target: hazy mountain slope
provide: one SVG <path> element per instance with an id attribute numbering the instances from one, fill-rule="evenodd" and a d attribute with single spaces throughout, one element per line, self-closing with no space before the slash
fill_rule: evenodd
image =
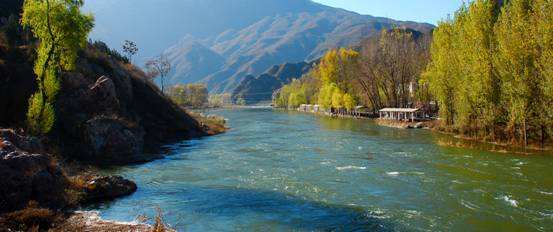
<path id="1" fill-rule="evenodd" d="M 136 40 L 141 50 L 136 62 L 142 62 L 144 57 L 156 55 L 164 51 L 169 54 L 175 68 L 168 79 L 170 84 L 194 82 L 206 82 L 212 92 L 231 92 L 249 75 L 257 76 L 275 64 L 294 63 L 313 60 L 319 57 L 328 49 L 356 44 L 363 39 L 381 30 L 396 27 L 408 27 L 423 31 L 431 30 L 433 25 L 408 22 L 401 22 L 389 19 L 367 16 L 318 4 L 308 0 L 159 0 L 154 2 L 142 0 L 96 0 L 87 2 L 87 8 L 96 14 L 96 28 L 92 37 L 104 40 L 113 46 L 120 46 L 121 41 L 127 39 Z"/>
<path id="2" fill-rule="evenodd" d="M 167 80 L 169 83 L 190 82 L 196 82 L 201 80 L 201 78 L 211 74 L 213 70 L 217 70 L 223 68 L 225 60 L 221 55 L 206 47 L 200 43 L 192 40 L 183 42 L 169 49 L 166 54 L 168 58 L 173 63 L 171 77 Z M 175 73 L 179 73 L 179 75 L 175 75 Z M 173 78 L 178 77 L 178 80 Z"/>
<path id="3" fill-rule="evenodd" d="M 309 63 L 302 62 L 298 63 L 287 63 L 274 66 L 261 75 L 257 76 L 250 75 L 243 79 L 232 92 L 232 98 L 235 102 L 239 99 L 243 99 L 246 104 L 256 104 L 262 102 L 267 102 L 271 100 L 275 91 L 281 88 L 285 85 L 291 83 L 293 79 L 299 78 L 310 71 L 313 66 L 320 62 L 319 58 Z M 358 51 L 375 39 L 379 38 L 380 33 L 376 33 L 373 35 L 364 39 L 359 43 L 349 46 Z M 417 40 L 425 38 L 424 34 L 431 36 L 431 32 L 423 33 L 419 31 L 411 29 L 407 29 L 414 37 Z"/>
<path id="4" fill-rule="evenodd" d="M 244 79 L 259 75 L 275 64 L 304 62 L 318 58 L 328 49 L 358 44 L 361 40 L 377 33 L 384 29 L 388 29 L 396 26 L 413 28 L 425 31 L 433 29 L 432 25 L 407 22 L 400 22 L 389 19 L 365 16 L 343 10 L 322 6 L 317 10 L 291 13 L 289 12 L 266 17 L 240 30 L 227 31 L 213 38 L 202 39 L 204 46 L 208 46 L 213 51 L 224 57 L 226 61 L 222 68 L 214 66 L 208 66 L 212 73 L 203 77 L 197 76 L 193 78 L 188 77 L 194 70 L 182 69 L 173 73 L 171 80 L 175 83 L 187 82 L 192 79 L 207 83 L 212 92 L 232 92 Z M 182 57 L 179 61 L 173 60 L 174 64 L 178 65 L 183 61 Z M 169 53 L 178 46 L 168 49 Z"/>
<path id="5" fill-rule="evenodd" d="M 256 77 L 250 75 L 242 81 L 232 93 L 232 100 L 243 99 L 246 104 L 255 104 L 264 101 L 270 101 L 274 91 L 279 89 L 284 85 L 290 83 L 294 79 L 298 79 L 309 71 L 314 63 L 298 62 L 300 63 L 288 63 L 280 65 L 276 65 L 272 67 L 264 73 Z"/>
<path id="6" fill-rule="evenodd" d="M 91 35 L 92 38 L 102 40 L 114 47 L 121 47 L 122 41 L 128 39 L 136 41 L 141 50 L 138 55 L 137 62 L 142 61 L 144 57 L 149 57 L 157 55 L 162 51 L 181 40 L 183 36 L 190 35 L 200 38 L 216 36 L 230 29 L 238 30 L 248 26 L 269 15 L 279 14 L 285 12 L 316 11 L 321 6 L 305 0 L 154 0 L 90 0 L 85 2 L 85 11 L 94 13 L 96 21 L 96 25 Z"/>

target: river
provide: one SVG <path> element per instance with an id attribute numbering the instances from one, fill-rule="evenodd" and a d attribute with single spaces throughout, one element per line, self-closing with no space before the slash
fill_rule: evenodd
<path id="1" fill-rule="evenodd" d="M 168 156 L 164 159 L 140 165 L 102 170 L 106 173 L 121 175 L 137 182 L 139 189 L 134 195 L 111 202 L 92 206 L 88 210 L 98 210 L 104 219 L 130 221 L 141 215 L 154 216 L 157 208 L 162 210 L 166 221 L 180 231 L 436 231 L 553 231 L 553 156 L 544 154 L 528 156 L 506 152 L 492 152 L 477 148 L 458 148 L 437 145 L 451 142 L 450 137 L 423 130 L 403 130 L 377 126 L 371 120 L 335 119 L 294 112 L 274 111 L 270 109 L 238 109 L 211 112 L 226 117 L 232 129 L 227 133 L 197 140 L 187 141 L 167 146 Z"/>

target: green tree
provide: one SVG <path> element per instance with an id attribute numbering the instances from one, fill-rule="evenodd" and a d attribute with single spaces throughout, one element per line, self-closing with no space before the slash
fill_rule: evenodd
<path id="1" fill-rule="evenodd" d="M 551 138 L 553 115 L 553 111 L 550 107 L 553 103 L 551 75 L 553 39 L 552 2 L 547 0 L 512 0 L 508 1 L 490 0 L 474 0 L 467 6 L 463 6 L 456 14 L 454 19 L 441 23 L 435 31 L 431 52 L 432 60 L 423 76 L 423 83 L 429 85 L 430 89 L 439 102 L 441 117 L 445 119 L 447 127 L 457 129 L 462 133 L 476 137 L 495 140 L 505 140 L 526 145 L 530 142 L 544 144 Z"/>
<path id="2" fill-rule="evenodd" d="M 39 41 L 34 71 L 37 77 L 38 87 L 37 93 L 33 94 L 29 102 L 29 110 L 27 114 L 27 121 L 30 132 L 34 134 L 46 134 L 52 129 L 55 119 L 54 104 L 57 92 L 59 91 L 59 76 L 62 71 L 66 71 L 74 69 L 79 50 L 86 45 L 87 35 L 93 27 L 93 16 L 81 14 L 80 8 L 84 3 L 79 0 L 26 0 L 24 4 L 23 12 L 21 21 L 22 25 L 31 29 L 34 35 Z"/>
<path id="3" fill-rule="evenodd" d="M 356 102 L 354 98 L 351 94 L 347 93 L 343 95 L 343 100 L 344 106 L 348 111 L 353 110 L 356 106 Z"/>
<path id="4" fill-rule="evenodd" d="M 138 50 L 139 50 L 138 47 L 135 42 L 129 40 L 125 40 L 122 47 L 123 51 L 126 56 L 129 63 L 132 63 L 132 57 L 137 54 Z"/>
<path id="5" fill-rule="evenodd" d="M 431 49 L 432 60 L 428 66 L 427 70 L 423 75 L 422 84 L 428 84 L 431 91 L 435 97 L 440 107 L 440 116 L 445 119 L 446 125 L 453 125 L 455 118 L 455 87 L 458 86 L 456 82 L 457 82 L 458 69 L 455 61 L 457 58 L 454 53 L 454 27 L 452 21 L 440 22 L 434 33 L 433 42 Z"/>
<path id="6" fill-rule="evenodd" d="M 187 84 L 185 85 L 176 85 L 171 88 L 169 92 L 169 95 L 172 100 L 179 105 L 189 107 L 198 108 L 202 108 L 207 106 L 209 102 L 209 95 L 207 87 L 205 84 Z"/>
<path id="7" fill-rule="evenodd" d="M 505 94 L 505 99 L 509 112 L 509 121 L 508 128 L 513 138 L 520 138 L 518 140 L 527 145 L 529 137 L 537 135 L 540 130 L 544 125 L 548 117 L 546 109 L 551 107 L 543 103 L 547 102 L 544 86 L 546 77 L 539 64 L 540 54 L 543 49 L 534 32 L 538 32 L 536 18 L 540 18 L 540 8 L 545 7 L 549 3 L 530 0 L 512 0 L 501 16 L 497 28 L 497 32 L 499 47 L 497 61 L 500 72 L 502 76 L 503 87 Z"/>

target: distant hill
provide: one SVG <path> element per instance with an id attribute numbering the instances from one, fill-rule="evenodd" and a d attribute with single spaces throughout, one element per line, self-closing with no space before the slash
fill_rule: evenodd
<path id="1" fill-rule="evenodd" d="M 239 99 L 243 99 L 246 104 L 256 104 L 265 101 L 270 101 L 274 92 L 290 82 L 294 79 L 298 79 L 309 71 L 316 62 L 301 62 L 299 63 L 288 63 L 280 65 L 276 65 L 272 67 L 264 73 L 256 77 L 250 75 L 245 78 L 232 93 L 232 97 L 233 101 L 237 101 Z"/>
<path id="2" fill-rule="evenodd" d="M 277 91 L 285 85 L 291 83 L 293 79 L 298 79 L 309 72 L 313 66 L 319 63 L 319 59 L 308 63 L 304 62 L 296 63 L 287 63 L 279 65 L 275 65 L 261 75 L 257 76 L 250 75 L 244 78 L 232 92 L 232 98 L 235 102 L 239 99 L 243 99 L 247 105 L 254 105 L 263 102 L 267 102 L 271 101 L 275 91 Z M 349 46 L 355 50 L 361 50 L 364 45 L 375 43 L 371 41 L 377 40 L 380 36 L 379 32 L 367 38 L 363 39 L 360 43 Z M 416 40 L 426 38 L 422 36 L 432 32 L 423 33 L 419 31 L 411 29 L 405 29 L 405 31 L 410 32 Z"/>
<path id="3" fill-rule="evenodd" d="M 96 14 L 96 29 L 93 34 L 93 38 L 103 39 L 115 47 L 126 39 L 135 40 L 141 49 L 137 62 L 142 62 L 145 57 L 157 55 L 165 50 L 175 68 L 168 79 L 170 84 L 197 82 L 205 82 L 213 93 L 233 92 L 244 79 L 260 75 L 272 66 L 277 64 L 306 62 L 317 58 L 330 48 L 353 45 L 383 29 L 398 27 L 412 28 L 424 32 L 432 29 L 433 25 L 421 23 L 403 22 L 390 19 L 363 15 L 315 3 L 309 0 L 163 0 L 154 1 L 117 0 L 96 0 L 87 2 L 86 8 Z"/>

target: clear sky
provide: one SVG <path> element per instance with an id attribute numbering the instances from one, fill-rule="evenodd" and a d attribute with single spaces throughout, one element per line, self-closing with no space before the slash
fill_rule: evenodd
<path id="1" fill-rule="evenodd" d="M 362 14 L 366 14 L 374 16 L 386 17 L 401 20 L 421 22 L 425 22 L 435 24 L 442 19 L 454 13 L 462 4 L 463 0 L 312 0 L 329 6 L 341 8 Z"/>

